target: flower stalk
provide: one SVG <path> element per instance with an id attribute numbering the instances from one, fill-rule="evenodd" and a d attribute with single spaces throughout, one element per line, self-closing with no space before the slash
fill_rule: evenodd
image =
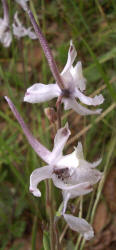
<path id="1" fill-rule="evenodd" d="M 38 38 L 42 47 L 52 73 L 55 79 L 56 83 L 47 85 L 41 83 L 37 83 L 28 88 L 24 97 L 24 101 L 32 103 L 39 103 L 48 101 L 54 98 L 58 98 L 56 103 L 58 128 L 54 140 L 54 145 L 52 151 L 50 151 L 45 147 L 35 138 L 33 136 L 12 102 L 8 97 L 5 97 L 13 113 L 21 126 L 26 137 L 31 146 L 41 159 L 47 163 L 44 167 L 35 169 L 30 176 L 30 185 L 29 189 L 32 194 L 37 197 L 42 196 L 37 184 L 46 179 L 46 205 L 50 218 L 50 238 L 51 250 L 60 250 L 59 237 L 58 235 L 57 220 L 54 220 L 54 211 L 52 195 L 51 180 L 47 180 L 51 178 L 55 186 L 62 190 L 63 202 L 59 217 L 61 216 L 72 230 L 80 233 L 81 235 L 78 242 L 79 244 L 82 235 L 85 240 L 90 240 L 95 235 L 92 227 L 86 220 L 82 218 L 82 202 L 83 198 L 81 198 L 80 209 L 80 216 L 76 217 L 71 214 L 66 213 L 69 200 L 81 196 L 85 195 L 93 191 L 93 185 L 97 183 L 101 179 L 103 175 L 96 167 L 101 163 L 101 159 L 91 163 L 85 160 L 81 142 L 79 142 L 72 153 L 63 156 L 63 149 L 71 133 L 67 123 L 62 128 L 61 119 L 61 105 L 63 102 L 65 110 L 72 109 L 79 114 L 84 115 L 100 114 L 101 109 L 93 110 L 88 109 L 79 103 L 78 101 L 90 106 L 96 106 L 102 104 L 104 100 L 103 95 L 97 95 L 93 98 L 85 96 L 83 93 L 86 87 L 86 80 L 83 75 L 81 62 L 78 62 L 74 67 L 74 62 L 77 55 L 75 47 L 71 40 L 70 44 L 67 61 L 65 66 L 61 73 L 59 73 L 57 66 L 47 42 L 32 13 L 27 4 L 27 0 L 16 0 L 28 14 L 36 34 L 31 31 L 31 28 L 25 29 L 19 20 L 16 12 L 15 17 L 15 23 L 13 24 L 14 34 L 18 37 L 20 29 L 21 35 L 22 37 L 26 34 L 33 39 Z M 53 110 L 47 109 L 46 112 L 50 121 L 55 122 L 55 114 Z M 7 5 L 5 10 L 6 0 L 3 0 L 4 13 L 7 13 Z"/>

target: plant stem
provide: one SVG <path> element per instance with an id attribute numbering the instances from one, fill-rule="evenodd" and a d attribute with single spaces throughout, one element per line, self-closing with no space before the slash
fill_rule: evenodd
<path id="1" fill-rule="evenodd" d="M 56 103 L 57 113 L 58 129 L 62 128 L 61 127 L 61 104 L 62 96 L 63 95 L 59 96 Z"/>
<path id="2" fill-rule="evenodd" d="M 52 200 L 52 193 L 51 184 L 51 180 L 46 180 L 46 210 L 48 210 L 50 219 L 50 242 L 51 250 L 55 250 L 55 245 L 54 230 L 54 215 L 53 208 L 52 203 L 53 205 Z"/>

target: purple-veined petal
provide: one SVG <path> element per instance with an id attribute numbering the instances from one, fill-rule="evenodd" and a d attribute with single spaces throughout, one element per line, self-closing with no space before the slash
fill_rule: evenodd
<path id="1" fill-rule="evenodd" d="M 24 97 L 24 101 L 26 102 L 33 103 L 39 103 L 51 100 L 52 99 L 59 96 L 60 94 L 60 90 L 57 84 L 51 84 L 47 85 L 39 83 L 37 83 L 28 88 Z"/>
<path id="2" fill-rule="evenodd" d="M 72 66 L 70 70 L 70 71 L 72 75 L 75 86 L 76 87 L 82 91 L 83 92 L 86 88 L 86 80 L 83 75 L 82 68 L 82 64 L 80 61 L 78 62 L 77 63 L 74 67 Z"/>
<path id="3" fill-rule="evenodd" d="M 74 99 L 76 98 L 70 99 L 72 98 L 63 98 L 62 101 L 64 104 L 64 109 L 67 110 L 72 109 L 76 112 L 81 115 L 85 115 L 100 114 L 102 110 L 103 109 L 90 110 L 86 108 L 80 104 L 78 104 L 76 100 Z"/>
<path id="4" fill-rule="evenodd" d="M 72 199 L 78 196 L 84 195 L 90 193 L 92 190 L 93 192 L 93 187 L 91 186 L 89 182 L 87 182 L 79 184 L 76 188 L 74 187 L 67 191 L 68 190 L 63 190 L 62 195 L 63 193 L 63 209 L 62 213 L 64 214 L 66 210 L 68 201 L 70 199 Z"/>
<path id="5" fill-rule="evenodd" d="M 104 99 L 102 95 L 103 94 L 97 95 L 94 97 L 93 98 L 89 97 L 86 96 L 77 89 L 75 87 L 75 91 L 74 94 L 76 98 L 77 98 L 83 103 L 87 105 L 93 105 L 94 106 L 102 104 L 104 101 Z"/>
<path id="6" fill-rule="evenodd" d="M 69 214 L 65 214 L 63 215 L 65 220 L 71 229 L 78 232 L 83 235 L 83 237 L 86 239 L 84 240 L 89 240 L 93 238 L 94 236 L 94 232 L 92 226 L 85 220 L 81 218 L 78 218 Z"/>
<path id="7" fill-rule="evenodd" d="M 68 58 L 65 66 L 62 72 L 61 73 L 62 76 L 66 71 L 70 70 L 71 67 L 77 55 L 77 53 L 74 45 L 73 44 L 72 39 L 70 42 L 70 45 L 68 53 Z"/>
<path id="8" fill-rule="evenodd" d="M 29 189 L 31 193 L 33 193 L 34 196 L 39 197 L 41 196 L 41 193 L 37 187 L 37 186 L 41 181 L 46 179 L 50 179 L 52 176 L 53 169 L 52 166 L 44 166 L 46 167 L 42 167 L 34 170 L 31 175 L 30 178 L 30 185 Z"/>
<path id="9" fill-rule="evenodd" d="M 63 128 L 59 129 L 58 130 L 54 139 L 54 147 L 50 156 L 50 160 L 51 164 L 53 161 L 53 163 L 58 161 L 59 158 L 61 158 L 64 147 L 71 133 L 68 127 L 68 123 L 66 123 L 66 124 Z"/>
<path id="10" fill-rule="evenodd" d="M 29 143 L 37 154 L 38 154 L 41 159 L 42 159 L 47 163 L 49 163 L 49 157 L 51 153 L 51 152 L 42 145 L 39 141 L 35 139 L 29 130 L 27 126 L 22 118 L 14 105 L 10 99 L 6 96 L 5 98 L 9 105 L 9 106 L 11 109 L 14 115 L 22 128 L 25 135 Z"/>

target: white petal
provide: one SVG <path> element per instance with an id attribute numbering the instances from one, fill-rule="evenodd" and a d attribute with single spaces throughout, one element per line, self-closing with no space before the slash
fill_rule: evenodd
<path id="1" fill-rule="evenodd" d="M 9 47 L 12 41 L 12 36 L 10 31 L 8 31 L 4 33 L 2 38 L 1 41 L 2 42 L 4 47 Z"/>
<path id="2" fill-rule="evenodd" d="M 29 189 L 31 193 L 32 192 L 34 196 L 39 197 L 41 196 L 41 193 L 37 187 L 38 184 L 43 180 L 48 179 L 52 177 L 53 168 L 50 166 L 44 166 L 46 167 L 42 167 L 34 170 L 31 175 L 30 178 L 30 185 Z"/>
<path id="3" fill-rule="evenodd" d="M 66 191 L 68 190 L 63 190 L 63 196 L 65 200 L 65 196 L 67 195 L 68 192 L 70 195 L 70 199 L 72 199 L 78 196 L 84 195 L 89 193 L 94 190 L 93 189 L 92 185 L 90 185 L 90 182 L 86 182 L 82 183 L 78 184 L 79 185 L 75 187 L 75 184 L 74 187 L 70 188 L 70 190 Z"/>
<path id="4" fill-rule="evenodd" d="M 104 173 L 102 173 L 98 170 L 94 169 L 90 169 L 92 168 L 86 166 L 86 167 L 80 164 L 79 163 L 79 167 L 76 169 L 75 170 L 71 177 L 72 178 L 69 178 L 68 182 L 71 186 L 72 184 L 74 185 L 78 183 L 82 183 L 89 182 L 91 186 L 92 185 L 95 184 L 102 178 L 103 174 Z"/>
<path id="5" fill-rule="evenodd" d="M 16 0 L 17 3 L 21 5 L 21 7 L 25 10 L 27 10 L 27 2 L 30 0 Z"/>
<path id="6" fill-rule="evenodd" d="M 37 83 L 28 88 L 26 93 L 24 97 L 24 101 L 26 102 L 33 103 L 39 103 L 51 100 L 52 99 L 59 96 L 60 94 L 60 90 L 58 86 L 56 85 L 58 84 L 51 84 L 47 85 L 39 83 Z"/>
<path id="7" fill-rule="evenodd" d="M 79 166 L 79 160 L 76 152 L 75 149 L 73 153 L 72 151 L 72 153 L 61 157 L 57 163 L 57 167 L 60 168 L 64 168 L 68 167 L 68 168 L 71 172 L 70 173 L 71 175 L 73 171 L 71 171 Z"/>
<path id="8" fill-rule="evenodd" d="M 99 164 L 100 166 L 100 164 L 102 160 L 102 158 L 100 158 L 100 159 L 92 163 L 89 162 L 83 159 L 81 159 L 79 160 L 79 164 L 84 167 L 88 167 L 92 169 L 93 168 L 97 167 Z"/>
<path id="9" fill-rule="evenodd" d="M 3 19 L 0 19 L 0 41 L 3 45 L 5 47 L 9 47 L 10 45 L 12 40 L 12 36 L 10 31 L 9 30 L 9 26 L 7 21 Z"/>
<path id="10" fill-rule="evenodd" d="M 75 99 L 67 98 L 63 98 L 62 101 L 64 104 L 64 109 L 67 110 L 72 109 L 76 112 L 81 115 L 85 115 L 100 114 L 102 110 L 103 109 L 91 110 L 90 110 L 79 104 L 77 102 Z"/>
<path id="11" fill-rule="evenodd" d="M 67 141 L 71 133 L 68 127 L 68 123 L 66 123 L 66 124 L 63 128 L 59 129 L 58 130 L 54 139 L 54 147 L 50 157 L 50 161 L 51 163 L 54 162 L 58 161 L 59 157 L 60 159 L 62 155 L 62 152 Z"/>
<path id="12" fill-rule="evenodd" d="M 34 40 L 38 38 L 37 37 L 36 33 L 31 30 L 33 28 L 29 27 L 27 30 L 27 34 L 30 38 Z"/>
<path id="13" fill-rule="evenodd" d="M 74 46 L 72 41 L 70 41 L 70 45 L 68 53 L 68 57 L 67 62 L 62 72 L 61 71 L 61 75 L 62 75 L 70 69 L 77 55 L 77 53 L 75 47 L 76 46 Z"/>
<path id="14" fill-rule="evenodd" d="M 73 77 L 73 81 L 74 81 L 76 87 L 82 91 L 84 91 L 86 88 L 86 80 L 83 75 L 82 70 L 82 64 L 79 60 L 75 66 L 75 67 L 72 66 L 70 70 L 71 73 Z"/>
<path id="15" fill-rule="evenodd" d="M 69 199 L 72 199 L 78 196 L 84 195 L 90 193 L 92 190 L 93 192 L 93 189 L 89 182 L 87 182 L 79 184 L 76 188 L 74 187 L 67 191 L 68 190 L 63 190 L 62 195 L 63 193 L 63 213 L 65 213 L 67 205 Z"/>
<path id="16" fill-rule="evenodd" d="M 93 238 L 94 236 L 94 232 L 92 226 L 85 220 L 81 218 L 78 218 L 69 214 L 64 214 L 64 218 L 67 223 L 71 229 L 78 232 L 84 236 L 85 240 L 89 240 Z"/>
<path id="17" fill-rule="evenodd" d="M 73 93 L 75 89 L 75 86 L 72 75 L 71 75 L 70 71 L 67 70 L 67 71 L 63 73 L 62 77 L 65 88 L 69 90 L 71 94 L 71 91 Z"/>
<path id="18" fill-rule="evenodd" d="M 8 26 L 6 22 L 7 21 L 3 21 L 5 20 L 0 18 L 0 41 L 5 31 Z"/>
<path id="19" fill-rule="evenodd" d="M 76 98 L 77 98 L 83 103 L 87 105 L 93 105 L 94 106 L 102 104 L 104 102 L 104 98 L 103 98 L 102 94 L 101 94 L 97 96 L 97 95 L 94 97 L 93 98 L 89 97 L 86 96 L 77 89 L 76 88 L 74 94 Z"/>
<path id="20" fill-rule="evenodd" d="M 81 141 L 80 143 L 79 141 L 77 147 L 75 147 L 75 152 L 78 159 L 84 159 L 83 149 Z"/>
<path id="21" fill-rule="evenodd" d="M 73 182 L 70 184 L 69 184 L 65 182 L 64 181 L 64 180 L 58 178 L 54 173 L 54 170 L 53 172 L 52 179 L 55 186 L 63 190 L 65 190 L 69 191 L 73 189 L 77 189 L 80 188 L 81 185 L 83 185 L 83 183 L 79 183 L 82 182 L 81 180 L 80 182 L 78 180 L 78 183 L 79 184 L 74 184 L 77 183 L 76 180 L 73 184 Z"/>

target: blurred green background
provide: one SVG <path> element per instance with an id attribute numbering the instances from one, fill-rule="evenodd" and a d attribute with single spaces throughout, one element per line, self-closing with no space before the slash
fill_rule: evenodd
<path id="1" fill-rule="evenodd" d="M 93 161 L 102 156 L 103 160 L 100 166 L 100 170 L 105 172 L 103 181 L 95 187 L 94 192 L 83 198 L 70 201 L 68 208 L 71 213 L 76 212 L 77 217 L 81 205 L 83 208 L 83 217 L 93 224 L 96 234 L 96 236 L 93 241 L 85 243 L 78 234 L 71 231 L 62 219 L 58 224 L 61 244 L 61 249 L 85 249 L 89 250 L 116 249 L 116 191 L 116 159 L 116 82 L 116 0 L 100 0 L 53 0 L 32 0 L 30 5 L 36 19 L 41 27 L 56 60 L 59 70 L 61 71 L 66 62 L 70 39 L 72 39 L 78 52 L 78 58 L 83 64 L 84 75 L 87 79 L 87 85 L 86 94 L 94 96 L 97 93 L 102 93 L 106 101 L 102 104 L 103 112 L 98 116 L 81 117 L 73 112 L 65 112 L 63 123 L 68 119 L 72 133 L 66 148 L 65 152 L 72 152 L 74 146 L 80 139 L 83 143 L 85 156 L 88 161 Z M 32 196 L 29 192 L 29 179 L 30 173 L 36 168 L 45 165 L 37 156 L 28 143 L 20 127 L 15 119 L 3 97 L 4 95 L 8 95 L 12 100 L 35 136 L 48 148 L 52 149 L 53 138 L 52 137 L 52 128 L 49 128 L 49 123 L 44 113 L 44 108 L 48 106 L 55 106 L 55 100 L 45 104 L 35 104 L 23 103 L 23 97 L 25 92 L 28 87 L 37 82 L 50 83 L 54 82 L 53 78 L 39 43 L 37 40 L 32 41 L 27 37 L 18 40 L 14 38 L 10 48 L 4 48 L 0 43 L 0 132 L 0 235 L 0 249 L 25 250 L 31 249 L 34 250 L 49 249 L 49 217 L 45 209 L 46 200 L 45 195 L 45 182 L 40 183 L 40 189 L 42 192 L 42 197 L 38 199 Z M 14 13 L 18 10 L 20 18 L 26 27 L 31 26 L 28 17 L 18 4 L 13 1 L 8 1 L 10 13 L 10 21 L 12 25 Z M 57 210 L 62 200 L 61 191 L 52 186 L 52 192 L 54 197 L 54 206 Z M 0 2 L 0 18 L 3 15 L 2 6 Z"/>

